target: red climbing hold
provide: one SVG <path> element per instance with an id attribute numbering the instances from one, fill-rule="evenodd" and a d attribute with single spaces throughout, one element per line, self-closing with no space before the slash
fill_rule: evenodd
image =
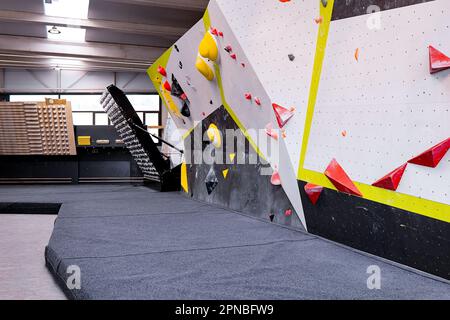
<path id="1" fill-rule="evenodd" d="M 282 183 L 281 184 L 281 179 L 278 171 L 274 171 L 274 172 L 271 177 L 271 181 L 270 179 L 272 185 L 276 186 L 280 186 Z"/>
<path id="2" fill-rule="evenodd" d="M 164 67 L 160 66 L 158 68 L 158 73 L 162 75 L 163 77 L 167 77 L 167 73 Z"/>
<path id="3" fill-rule="evenodd" d="M 237 55 L 233 53 L 233 54 L 230 55 L 231 58 L 235 60 L 237 59 Z"/>
<path id="4" fill-rule="evenodd" d="M 250 93 L 246 93 L 245 95 L 245 99 L 250 100 L 252 99 L 252 95 Z"/>
<path id="5" fill-rule="evenodd" d="M 442 142 L 426 151 L 418 156 L 408 161 L 410 163 L 429 167 L 436 168 L 442 159 L 450 148 L 450 137 Z"/>
<path id="6" fill-rule="evenodd" d="M 285 211 L 285 216 L 288 217 L 292 216 L 293 212 L 293 210 L 291 209 L 289 209 Z"/>
<path id="7" fill-rule="evenodd" d="M 295 114 L 293 110 L 296 110 L 294 109 L 289 110 L 277 104 L 273 103 L 272 105 L 275 112 L 276 117 L 280 128 L 283 128 L 287 123 L 294 115 Z"/>
<path id="8" fill-rule="evenodd" d="M 186 101 L 187 100 L 187 96 L 184 92 L 180 97 L 181 100 Z"/>
<path id="9" fill-rule="evenodd" d="M 447 56 L 432 46 L 429 46 L 429 53 L 430 73 L 432 74 L 448 69 L 450 69 L 450 57 Z"/>
<path id="10" fill-rule="evenodd" d="M 325 174 L 330 181 L 331 181 L 338 191 L 358 196 L 362 196 L 361 192 L 357 188 L 352 181 L 339 164 L 334 158 L 327 168 Z"/>
<path id="11" fill-rule="evenodd" d="M 222 37 L 224 36 L 223 32 L 219 32 L 219 36 Z"/>
<path id="12" fill-rule="evenodd" d="M 310 183 L 309 183 L 305 185 L 304 189 L 309 198 L 313 205 L 315 205 L 317 202 L 323 190 L 323 187 Z"/>
<path id="13" fill-rule="evenodd" d="M 164 85 L 163 85 L 165 90 L 170 91 L 171 91 L 171 86 L 169 82 L 167 81 L 165 81 Z"/>
<path id="14" fill-rule="evenodd" d="M 265 128 L 265 131 L 267 135 L 276 140 L 278 140 L 278 134 L 273 128 L 273 127 L 272 123 L 268 123 Z"/>
<path id="15" fill-rule="evenodd" d="M 211 28 L 211 34 L 216 35 L 214 36 L 218 36 L 218 30 L 214 28 Z"/>
<path id="16" fill-rule="evenodd" d="M 261 102 L 259 98 L 255 97 L 254 99 L 255 103 L 259 106 L 261 105 Z"/>
<path id="17" fill-rule="evenodd" d="M 396 191 L 402 178 L 407 166 L 407 163 L 406 163 L 388 174 L 371 185 L 378 187 L 394 191 Z"/>

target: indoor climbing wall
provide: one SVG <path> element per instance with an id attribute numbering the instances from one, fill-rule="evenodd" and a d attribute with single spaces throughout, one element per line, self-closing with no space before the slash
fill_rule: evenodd
<path id="1" fill-rule="evenodd" d="M 324 28 L 318 39 L 315 62 L 321 66 L 321 77 L 311 86 L 309 113 L 305 126 L 305 137 L 299 169 L 299 181 L 309 231 L 333 240 L 450 279 L 448 242 L 450 238 L 450 153 L 447 152 L 450 146 L 450 72 L 445 69 L 450 67 L 450 40 L 448 35 L 450 16 L 450 2 L 443 0 L 430 1 L 370 1 L 378 8 L 365 6 L 359 1 L 335 1 L 328 28 Z M 316 65 L 313 78 L 320 69 Z"/>
<path id="2" fill-rule="evenodd" d="M 186 150 L 181 181 L 184 192 L 189 196 L 274 222 L 303 229 L 349 246 L 450 279 L 450 196 L 450 112 L 450 39 L 448 35 L 450 16 L 450 2 L 443 0 L 376 0 L 372 1 L 294 0 L 212 0 L 203 18 L 150 68 L 148 72 L 177 126 L 182 132 Z M 191 163 L 192 150 L 220 154 L 226 163 Z M 236 128 L 242 136 L 226 142 L 225 132 Z M 238 160 L 248 160 L 254 153 L 259 156 L 256 164 L 241 164 Z M 193 141 L 196 133 L 205 138 L 198 146 Z M 240 147 L 240 151 L 229 151 L 230 144 Z"/>
<path id="3" fill-rule="evenodd" d="M 338 159 L 353 180 L 370 185 L 419 154 L 450 137 L 450 77 L 445 73 L 430 75 L 428 59 L 429 53 L 428 45 L 433 45 L 445 52 L 450 53 L 450 37 L 441 37 L 449 32 L 449 12 L 443 9 L 442 1 L 434 1 L 383 12 L 381 17 L 382 29 L 370 30 L 366 27 L 367 15 L 333 21 L 330 30 L 317 100 L 305 164 L 305 168 L 322 173 L 333 158 Z M 450 171 L 446 164 L 450 159 L 450 152 L 437 168 L 413 165 L 407 167 L 397 191 L 417 197 L 421 197 L 438 202 L 449 201 Z M 397 30 L 394 36 L 391 30 Z"/>
<path id="4" fill-rule="evenodd" d="M 245 53 L 247 61 L 243 61 L 252 66 L 257 77 L 255 80 L 261 85 L 268 98 L 264 103 L 270 106 L 275 103 L 289 109 L 293 108 L 295 114 L 289 122 L 283 128 L 285 136 L 284 140 L 292 167 L 297 171 L 299 164 L 302 138 L 308 102 L 312 71 L 314 63 L 316 43 L 321 17 L 319 11 L 320 1 L 302 0 L 286 2 L 270 0 L 253 0 L 249 1 L 231 0 L 218 0 L 217 3 L 223 15 L 221 21 L 226 20 L 241 47 L 238 57 Z M 249 90 L 248 85 L 249 80 L 244 77 L 240 87 L 244 90 Z M 225 72 L 231 73 L 230 78 L 233 79 L 233 75 L 236 71 L 231 68 L 225 68 L 223 77 L 225 78 Z M 232 97 L 241 98 L 244 93 Z M 243 115 L 244 119 L 252 118 L 247 115 Z M 251 92 L 255 95 L 262 95 L 257 92 Z M 252 108 L 246 108 L 252 112 Z M 229 91 L 233 91 L 231 87 Z"/>
<path id="5" fill-rule="evenodd" d="M 286 142 L 303 132 L 302 125 L 289 125 L 293 121 L 303 122 L 306 106 L 298 108 L 290 102 L 295 98 L 271 97 L 258 76 L 259 64 L 255 65 L 247 55 L 245 47 L 252 41 L 251 37 L 241 39 L 236 35 L 258 33 L 253 24 L 247 31 L 241 33 L 235 30 L 236 26 L 229 24 L 221 6 L 228 6 L 227 1 L 212 1 L 202 21 L 197 24 L 149 69 L 149 74 L 179 128 L 184 131 L 184 138 L 190 138 L 193 130 L 199 122 L 209 120 L 213 112 L 222 106 L 245 138 L 252 153 L 259 155 L 258 164 L 268 165 L 265 170 L 257 170 L 262 177 L 286 195 L 289 203 L 275 210 L 273 206 L 273 193 L 254 196 L 253 202 L 260 201 L 265 202 L 266 211 L 264 215 L 275 221 L 274 211 L 278 211 L 281 215 L 290 216 L 293 212 L 299 218 L 305 230 L 306 226 L 296 176 L 298 165 L 299 147 L 292 153 L 293 148 Z M 289 11 L 282 2 L 266 2 L 262 4 L 254 0 L 253 6 L 261 6 L 270 12 L 266 15 L 267 19 L 276 10 Z M 283 68 L 302 65 L 300 61 L 304 50 L 300 48 L 297 52 L 297 59 L 291 51 L 287 50 L 283 58 L 289 64 L 283 63 Z M 208 194 L 208 199 L 218 204 L 244 211 L 243 207 L 236 208 L 228 202 L 220 199 L 215 201 L 213 196 Z M 253 16 L 251 12 L 244 10 L 245 14 L 241 13 L 240 25 Z M 271 34 L 274 46 L 281 46 L 278 42 L 279 35 L 274 29 Z M 313 15 L 304 14 L 313 24 L 313 28 L 318 28 Z M 227 194 L 235 192 L 233 183 L 229 182 Z M 307 44 L 313 47 L 313 34 Z M 279 70 L 275 61 L 272 65 L 272 70 Z M 240 193 L 243 200 L 248 198 L 248 194 Z M 291 15 L 290 21 L 295 23 L 295 15 Z M 189 105 L 189 113 L 182 111 Z M 304 87 L 309 87 L 308 80 L 305 81 Z M 224 136 L 225 131 L 220 131 L 219 135 Z M 282 28 L 287 28 L 290 23 L 286 23 Z M 307 100 L 305 91 L 303 101 Z M 201 197 L 199 193 L 194 193 L 197 197 Z M 301 23 L 296 31 L 300 31 Z"/>

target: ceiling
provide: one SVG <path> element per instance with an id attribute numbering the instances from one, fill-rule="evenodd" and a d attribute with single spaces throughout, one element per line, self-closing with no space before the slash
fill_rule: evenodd
<path id="1" fill-rule="evenodd" d="M 170 46 L 199 20 L 207 6 L 209 0 L 90 0 L 88 15 L 88 19 L 75 19 L 47 16 L 44 12 L 44 0 L 1 0 L 0 5 L 0 68 L 57 68 L 69 69 L 125 71 L 143 71 L 149 66 Z M 59 27 L 70 26 L 78 26 L 86 29 L 86 43 L 76 43 L 48 40 L 46 27 L 50 25 Z"/>

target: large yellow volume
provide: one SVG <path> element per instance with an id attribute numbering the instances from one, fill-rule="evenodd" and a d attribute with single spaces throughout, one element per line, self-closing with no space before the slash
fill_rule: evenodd
<path id="1" fill-rule="evenodd" d="M 181 168 L 181 185 L 183 190 L 187 193 L 189 192 L 188 182 L 187 173 L 187 166 L 185 162 L 183 162 Z"/>
<path id="2" fill-rule="evenodd" d="M 212 81 L 215 77 L 215 75 L 213 69 L 206 63 L 202 57 L 198 56 L 196 61 L 196 65 L 195 65 L 197 69 L 207 80 Z"/>
<path id="3" fill-rule="evenodd" d="M 216 61 L 218 57 L 218 52 L 219 54 L 217 43 L 212 34 L 208 31 L 206 33 L 199 46 L 199 54 L 203 57 L 209 59 L 213 61 Z"/>
<path id="4" fill-rule="evenodd" d="M 222 146 L 222 141 L 221 134 L 218 128 L 215 124 L 211 124 L 208 129 L 206 133 L 208 138 L 213 145 L 214 147 L 219 148 Z"/>

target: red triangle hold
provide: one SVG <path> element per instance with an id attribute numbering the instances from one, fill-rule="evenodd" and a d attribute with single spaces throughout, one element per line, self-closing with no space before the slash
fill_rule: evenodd
<path id="1" fill-rule="evenodd" d="M 294 112 L 283 107 L 275 103 L 272 104 L 276 117 L 280 128 L 283 128 L 287 123 L 294 115 Z"/>
<path id="2" fill-rule="evenodd" d="M 309 183 L 305 185 L 304 189 L 309 198 L 313 205 L 315 205 L 317 202 L 323 190 L 323 187 L 310 183 Z"/>
<path id="3" fill-rule="evenodd" d="M 407 163 L 406 163 L 388 174 L 371 185 L 378 187 L 394 191 L 396 191 L 402 178 L 407 166 Z"/>
<path id="4" fill-rule="evenodd" d="M 338 191 L 358 196 L 362 197 L 362 195 L 355 185 L 336 160 L 337 159 L 333 159 L 327 168 L 325 174 L 330 181 L 331 181 Z"/>
<path id="5" fill-rule="evenodd" d="M 408 161 L 408 162 L 413 164 L 425 166 L 433 168 L 436 168 L 442 159 L 450 148 L 450 138 L 447 139 L 416 157 Z"/>
<path id="6" fill-rule="evenodd" d="M 447 56 L 441 52 L 430 45 L 429 48 L 430 71 L 431 75 L 432 74 L 448 69 L 450 69 L 450 57 Z"/>
<path id="7" fill-rule="evenodd" d="M 160 73 L 163 77 L 167 77 L 167 73 L 164 67 L 160 66 L 158 68 L 158 73 Z"/>

